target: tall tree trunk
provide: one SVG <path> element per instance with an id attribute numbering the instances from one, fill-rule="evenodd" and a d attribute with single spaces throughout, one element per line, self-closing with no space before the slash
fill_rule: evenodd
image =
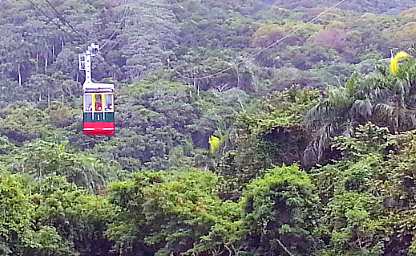
<path id="1" fill-rule="evenodd" d="M 193 88 L 196 89 L 196 86 L 197 82 L 195 78 L 195 68 L 193 68 L 193 72 L 192 76 L 193 80 Z"/>
<path id="2" fill-rule="evenodd" d="M 47 93 L 47 102 L 49 108 L 50 105 L 50 91 L 48 86 Z"/>
<path id="3" fill-rule="evenodd" d="M 45 62 L 44 69 L 45 75 L 47 73 L 48 63 L 48 57 L 46 53 L 45 58 Z"/>
<path id="4" fill-rule="evenodd" d="M 22 86 L 22 81 L 21 68 L 21 64 L 19 63 L 17 68 L 18 74 L 18 80 L 19 86 Z"/>
<path id="5" fill-rule="evenodd" d="M 40 72 L 39 71 L 39 52 L 37 52 L 36 55 L 36 73 Z"/>
<path id="6" fill-rule="evenodd" d="M 235 67 L 237 78 L 237 88 L 240 88 L 240 76 L 238 62 L 236 65 L 235 63 Z"/>

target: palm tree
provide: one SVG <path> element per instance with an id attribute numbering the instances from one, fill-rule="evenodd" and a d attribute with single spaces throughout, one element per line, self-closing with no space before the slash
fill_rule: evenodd
<path id="1" fill-rule="evenodd" d="M 348 135 L 352 132 L 352 128 L 360 124 L 372 122 L 380 126 L 389 128 L 390 132 L 395 133 L 410 130 L 416 128 L 416 61 L 409 61 L 402 66 L 397 76 L 393 76 L 387 73 L 386 68 L 382 67 L 378 67 L 378 72 L 368 77 L 363 78 L 355 73 L 343 87 L 332 87 L 328 89 L 327 94 L 319 103 L 309 110 L 305 118 L 306 126 L 313 132 L 314 137 L 304 152 L 304 162 L 307 166 L 315 164 L 323 159 L 325 150 L 328 149 L 331 138 L 341 135 Z"/>

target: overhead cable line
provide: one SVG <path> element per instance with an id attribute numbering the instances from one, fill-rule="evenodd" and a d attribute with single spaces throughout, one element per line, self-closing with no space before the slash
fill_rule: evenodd
<path id="1" fill-rule="evenodd" d="M 37 4 L 36 4 L 31 0 L 27 0 L 35 10 L 36 11 L 47 19 L 47 22 L 53 23 L 58 29 L 64 31 L 65 33 L 69 33 L 67 31 L 63 30 L 62 26 L 63 25 L 59 22 L 54 21 L 54 18 L 49 16 L 47 13 L 42 10 L 42 8 L 39 8 Z M 73 36 L 72 34 L 69 35 Z"/>
<path id="2" fill-rule="evenodd" d="M 79 36 L 85 38 L 83 39 L 89 38 L 84 34 L 82 34 L 75 29 L 70 22 L 65 19 L 65 18 L 56 8 L 49 0 L 44 0 L 52 9 L 54 11 L 57 16 L 57 17 L 62 23 L 67 25 L 73 32 Z"/>
<path id="3" fill-rule="evenodd" d="M 49 16 L 43 9 L 44 9 L 42 5 L 38 4 L 31 0 L 27 0 L 31 5 L 34 9 L 36 11 L 41 15 L 45 17 L 48 21 L 49 22 L 53 23 L 58 29 L 65 33 L 70 37 L 71 37 L 73 40 L 75 36 L 81 37 L 83 37 L 79 32 L 74 29 L 71 29 L 65 22 L 64 23 L 60 17 L 57 17 L 59 21 L 60 22 L 55 21 L 54 18 Z M 70 33 L 70 32 L 64 29 L 64 27 L 67 27 L 74 31 L 74 33 Z"/>
<path id="4" fill-rule="evenodd" d="M 128 0 L 125 0 L 124 5 L 125 3 L 125 8 L 124 8 L 121 21 L 119 25 L 119 28 L 114 29 L 113 33 L 110 36 L 102 45 L 101 47 L 100 45 L 100 50 L 104 49 L 111 41 L 114 37 L 118 31 L 122 30 L 125 26 L 126 20 L 127 20 L 127 16 L 130 14 L 130 10 L 128 7 Z"/>
<path id="5" fill-rule="evenodd" d="M 235 67 L 230 67 L 221 70 L 209 75 L 198 77 L 190 77 L 186 76 L 181 73 L 176 69 L 174 69 L 175 73 L 176 73 L 182 78 L 195 81 L 196 80 L 200 80 L 217 77 L 217 76 L 222 74 L 228 71 L 233 69 Z M 297 32 L 298 32 L 302 29 L 301 28 L 297 28 L 285 36 L 253 54 L 247 56 L 252 58 L 257 56 L 262 53 L 266 50 L 274 47 L 290 37 Z M 310 24 L 314 22 L 324 15 L 325 14 L 341 5 L 342 4 L 348 0 L 342 0 L 325 10 L 321 12 L 316 16 L 308 21 L 306 24 Z M 246 62 L 244 60 L 236 63 L 237 66 Z"/>
<path id="6" fill-rule="evenodd" d="M 37 4 L 32 0 L 27 0 L 32 6 L 34 9 L 47 18 L 49 22 L 53 22 L 58 28 L 60 30 L 66 33 L 72 37 L 74 37 L 74 35 L 63 29 L 63 26 L 68 28 L 75 34 L 79 37 L 83 39 L 90 39 L 85 34 L 81 33 L 65 18 L 49 0 L 44 0 L 46 3 L 53 11 L 60 22 L 61 23 L 58 23 L 44 11 L 42 7 Z M 125 0 L 126 7 L 125 8 L 123 12 L 122 19 L 120 23 L 120 28 L 114 30 L 113 32 L 104 44 L 103 44 L 101 48 L 104 48 L 111 40 L 116 34 L 118 30 L 123 28 L 124 27 L 126 18 L 128 14 L 129 8 L 128 10 L 127 1 L 129 0 Z"/>

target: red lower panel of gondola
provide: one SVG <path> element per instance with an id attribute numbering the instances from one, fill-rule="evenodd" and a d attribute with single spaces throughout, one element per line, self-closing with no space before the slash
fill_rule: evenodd
<path id="1" fill-rule="evenodd" d="M 92 136 L 114 136 L 115 134 L 115 123 L 113 122 L 84 122 L 83 125 L 83 132 L 85 135 Z"/>

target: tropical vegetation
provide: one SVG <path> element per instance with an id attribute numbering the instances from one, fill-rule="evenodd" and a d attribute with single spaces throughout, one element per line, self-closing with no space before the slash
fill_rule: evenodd
<path id="1" fill-rule="evenodd" d="M 0 223 L 0 255 L 43 256 L 50 255 L 105 256 L 196 255 L 200 256 L 299 255 L 416 255 L 416 48 L 416 11 L 413 0 L 327 1 L 234 0 L 230 1 L 171 0 L 84 0 L 2 0 L 0 4 Z M 98 43 L 102 49 L 93 59 L 93 80 L 115 83 L 116 87 L 116 136 L 109 138 L 83 136 L 81 130 L 81 86 L 86 76 L 78 67 L 78 56 L 92 42 Z M 390 68 L 390 58 L 399 51 L 407 52 L 406 58 Z"/>

